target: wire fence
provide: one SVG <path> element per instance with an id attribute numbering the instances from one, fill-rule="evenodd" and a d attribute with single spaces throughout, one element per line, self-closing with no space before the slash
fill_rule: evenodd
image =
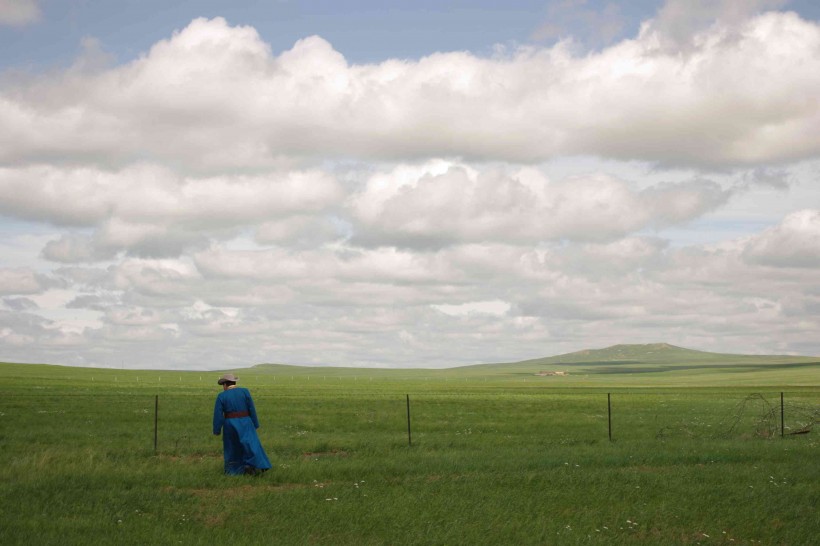
<path id="1" fill-rule="evenodd" d="M 562 444 L 648 440 L 665 441 L 678 439 L 725 440 L 777 439 L 817 433 L 820 420 L 820 391 L 707 393 L 697 392 L 470 394 L 437 393 L 397 394 L 312 395 L 308 393 L 280 395 L 262 391 L 254 396 L 261 424 L 260 435 L 264 443 L 283 453 L 313 453 L 337 450 L 368 450 L 399 446 L 468 447 L 490 437 L 523 443 Z M 124 448 L 171 455 L 214 455 L 222 446 L 211 434 L 214 396 L 199 394 L 34 394 L 14 393 L 0 398 L 0 445 L 19 439 L 34 447 L 53 445 L 55 439 L 75 446 Z"/>

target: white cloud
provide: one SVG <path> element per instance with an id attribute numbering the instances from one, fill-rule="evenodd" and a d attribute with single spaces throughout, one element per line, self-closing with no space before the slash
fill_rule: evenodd
<path id="1" fill-rule="evenodd" d="M 281 244 L 309 248 L 332 242 L 341 239 L 346 235 L 345 230 L 337 218 L 329 217 L 303 216 L 293 216 L 287 218 L 269 221 L 258 225 L 254 231 L 255 240 L 261 244 Z"/>
<path id="2" fill-rule="evenodd" d="M 87 39 L 83 57 L 65 73 L 5 78 L 0 93 L 0 225 L 3 233 L 0 274 L 0 347 L 4 359 L 109 366 L 220 368 L 272 361 L 304 364 L 439 366 L 530 358 L 615 343 L 664 341 L 695 348 L 745 352 L 818 351 L 820 212 L 815 210 L 820 111 L 820 26 L 786 13 L 756 14 L 769 3 L 671 3 L 635 37 L 580 57 L 571 39 L 551 47 L 522 47 L 487 58 L 464 52 L 353 65 L 321 37 L 307 37 L 285 52 L 275 54 L 254 29 L 200 18 L 127 65 L 111 66 L 101 43 Z"/>
<path id="3" fill-rule="evenodd" d="M 204 178 L 180 176 L 168 168 L 138 163 L 118 171 L 106 171 L 93 168 L 74 168 L 64 169 L 46 165 L 16 169 L 8 168 L 0 169 L 0 212 L 20 218 L 70 226 L 85 226 L 94 225 L 113 217 L 136 223 L 164 224 L 172 221 L 185 226 L 231 226 L 244 225 L 278 215 L 321 211 L 340 198 L 340 190 L 335 180 L 327 174 L 317 170 L 281 172 L 257 175 L 229 175 Z"/>
<path id="4" fill-rule="evenodd" d="M 126 326 L 141 326 L 157 324 L 161 321 L 161 315 L 157 310 L 138 307 L 110 307 L 106 309 L 105 320 L 111 324 Z"/>
<path id="5" fill-rule="evenodd" d="M 713 182 L 703 181 L 669 183 L 635 192 L 626 182 L 604 175 L 594 175 L 553 182 L 533 168 L 511 173 L 497 170 L 479 171 L 463 166 L 454 165 L 439 174 L 422 173 L 417 179 L 408 181 L 402 168 L 397 169 L 400 184 L 384 184 L 385 175 L 374 175 L 365 190 L 351 200 L 352 211 L 359 223 L 353 239 L 364 243 L 420 247 L 437 247 L 466 242 L 513 242 L 529 244 L 552 240 L 597 241 L 615 240 L 642 229 L 664 227 L 689 221 L 725 203 L 731 194 Z"/>
<path id="6" fill-rule="evenodd" d="M 439 256 L 432 254 L 418 254 L 389 247 L 367 250 L 346 247 L 296 251 L 281 248 L 247 251 L 233 251 L 218 246 L 195 254 L 194 259 L 198 270 L 207 277 L 290 281 L 292 289 L 296 285 L 313 280 L 372 283 L 378 284 L 403 283 L 427 283 L 449 278 L 454 273 Z"/>
<path id="7" fill-rule="evenodd" d="M 294 214 L 304 219 L 333 207 L 342 195 L 340 185 L 328 174 L 317 170 L 281 172 L 255 175 L 227 175 L 204 178 L 182 177 L 163 167 L 139 164 L 117 171 L 105 171 L 93 168 L 60 168 L 45 165 L 21 168 L 0 168 L 0 212 L 22 219 L 59 225 L 94 228 L 93 234 L 68 234 L 47 244 L 43 252 L 45 258 L 62 262 L 91 261 L 110 258 L 122 250 L 145 256 L 175 256 L 187 246 L 206 246 L 207 236 L 218 237 L 232 236 L 237 229 L 266 221 L 281 222 Z"/>
<path id="8" fill-rule="evenodd" d="M 351 65 L 321 37 L 306 38 L 276 57 L 252 27 L 230 27 L 223 19 L 197 20 L 132 63 L 93 75 L 69 73 L 64 78 L 5 90 L 0 97 L 0 159 L 8 163 L 32 163 L 57 155 L 76 160 L 119 165 L 141 158 L 199 172 L 232 169 L 269 169 L 306 159 L 337 158 L 387 159 L 454 156 L 533 162 L 566 154 L 582 154 L 684 165 L 752 165 L 810 157 L 820 151 L 820 138 L 814 129 L 820 122 L 820 107 L 814 97 L 820 85 L 820 27 L 791 13 L 769 13 L 746 19 L 730 18 L 703 31 L 687 56 L 659 51 L 657 43 L 665 25 L 649 27 L 639 36 L 583 57 L 573 57 L 561 43 L 551 48 L 522 48 L 504 57 L 482 58 L 466 53 L 439 53 L 414 61 L 387 60 L 373 65 Z M 734 40 L 724 40 L 727 27 L 733 30 Z"/>
<path id="9" fill-rule="evenodd" d="M 812 209 L 806 209 L 789 214 L 778 226 L 768 229 L 759 235 L 751 238 L 745 245 L 744 256 L 750 262 L 781 267 L 794 267 L 815 268 L 820 267 L 820 210 Z"/>
<path id="10" fill-rule="evenodd" d="M 491 301 L 481 301 L 465 303 L 456 305 L 444 304 L 438 304 L 431 306 L 445 314 L 453 316 L 466 316 L 478 314 L 501 316 L 507 313 L 510 309 L 510 304 L 506 302 L 498 300 Z"/>
<path id="11" fill-rule="evenodd" d="M 49 283 L 43 276 L 28 268 L 2 268 L 0 271 L 0 295 L 22 295 L 39 294 L 47 289 Z"/>
<path id="12" fill-rule="evenodd" d="M 23 297 L 7 297 L 2 299 L 2 304 L 9 309 L 13 311 L 33 311 L 39 308 L 36 302 L 29 298 Z"/>
<path id="13" fill-rule="evenodd" d="M 647 23 L 650 32 L 655 32 L 665 47 L 675 50 L 688 49 L 694 46 L 694 42 L 706 31 L 716 26 L 735 26 L 764 11 L 778 8 L 786 4 L 789 0 L 667 0 L 654 19 Z"/>
<path id="14" fill-rule="evenodd" d="M 549 3 L 546 10 L 545 21 L 534 30 L 531 36 L 533 40 L 539 41 L 561 39 L 576 41 L 580 40 L 590 46 L 597 47 L 609 44 L 622 33 L 625 22 L 619 6 L 613 3 L 608 3 L 597 9 L 588 6 L 586 0 L 562 0 Z"/>
<path id="15" fill-rule="evenodd" d="M 41 18 L 41 13 L 38 0 L 0 0 L 0 25 L 17 26 L 23 26 L 37 21 Z"/>
<path id="16" fill-rule="evenodd" d="M 58 239 L 47 242 L 42 251 L 42 256 L 50 261 L 66 263 L 91 262 L 113 257 L 112 253 L 104 253 L 102 249 L 96 248 L 91 237 L 75 234 L 67 234 L 62 236 Z"/>

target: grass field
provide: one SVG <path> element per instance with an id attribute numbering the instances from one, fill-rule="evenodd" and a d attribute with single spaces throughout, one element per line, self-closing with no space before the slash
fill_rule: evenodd
<path id="1" fill-rule="evenodd" d="M 599 354 L 573 367 L 569 377 L 537 377 L 532 374 L 555 361 L 453 369 L 402 371 L 262 366 L 237 373 L 254 395 L 262 424 L 258 432 L 275 467 L 261 478 L 222 476 L 221 440 L 209 434 L 217 372 L 151 372 L 0 364 L 7 388 L 0 400 L 0 544 L 478 544 L 815 544 L 820 532 L 819 430 L 791 435 L 816 423 L 820 409 L 820 388 L 813 360 L 728 363 L 718 357 L 671 366 L 639 357 L 618 360 Z M 410 398 L 412 446 L 408 445 L 407 394 Z M 157 448 L 154 452 L 155 401 L 159 400 Z M 784 431 L 780 427 L 780 392 L 784 392 Z M 612 442 L 607 397 L 611 393 Z"/>

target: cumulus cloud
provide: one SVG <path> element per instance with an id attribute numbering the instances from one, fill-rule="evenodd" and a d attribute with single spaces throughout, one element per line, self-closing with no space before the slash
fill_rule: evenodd
<path id="1" fill-rule="evenodd" d="M 624 181 L 605 175 L 594 175 L 553 182 L 533 168 L 510 173 L 494 170 L 480 171 L 464 166 L 454 165 L 442 171 L 440 163 L 434 163 L 429 172 L 420 172 L 417 178 L 408 180 L 406 170 L 400 167 L 392 176 L 374 175 L 363 192 L 353 197 L 351 206 L 358 224 L 354 240 L 366 243 L 418 247 L 434 247 L 457 243 L 514 241 L 525 245 L 551 240 L 598 241 L 614 240 L 648 227 L 657 228 L 686 222 L 725 203 L 731 194 L 713 182 L 697 181 L 664 184 L 636 192 Z"/>
<path id="2" fill-rule="evenodd" d="M 4 305 L 9 309 L 13 311 L 33 311 L 38 309 L 39 307 L 36 302 L 35 302 L 29 298 L 21 297 L 7 297 L 2 300 Z"/>
<path id="3" fill-rule="evenodd" d="M 766 352 L 816 348 L 820 294 L 817 283 L 820 213 L 811 206 L 816 196 L 816 162 L 788 163 L 818 156 L 820 27 L 791 13 L 763 13 L 770 2 L 671 2 L 634 37 L 580 56 L 574 41 L 504 50 L 489 58 L 462 51 L 362 65 L 350 63 L 322 37 L 307 37 L 285 52 L 274 52 L 252 27 L 232 27 L 223 19 L 198 19 L 127 64 L 112 67 L 101 43 L 86 39 L 84 55 L 64 73 L 5 80 L 0 92 L 0 212 L 6 233 L 0 258 L 0 346 L 3 358 L 91 365 L 221 368 L 273 361 L 305 364 L 440 366 L 529 358 L 615 343 L 660 341 L 718 351 Z M 743 216 L 742 227 L 711 233 L 731 215 Z M 710 244 L 696 244 L 677 234 L 709 231 Z M 595 16 L 568 24 L 597 24 Z"/>
<path id="4" fill-rule="evenodd" d="M 186 301 L 188 297 L 184 288 L 189 283 L 195 283 L 200 277 L 199 273 L 187 259 L 125 259 L 109 270 L 109 281 L 111 286 L 117 290 L 130 291 L 147 298 L 163 298 L 173 303 L 175 299 Z"/>
<path id="5" fill-rule="evenodd" d="M 745 246 L 744 257 L 751 262 L 780 267 L 794 267 L 815 268 L 820 266 L 820 210 L 814 209 L 806 209 L 789 214 L 781 223 L 750 239 Z"/>
<path id="6" fill-rule="evenodd" d="M 41 18 L 41 13 L 38 0 L 0 0 L 0 25 L 17 26 L 23 26 L 37 21 Z"/>
<path id="7" fill-rule="evenodd" d="M 598 47 L 610 44 L 614 39 L 621 35 L 624 27 L 624 18 L 619 7 L 613 3 L 608 3 L 597 9 L 589 6 L 587 0 L 563 0 L 556 2 L 552 2 L 547 6 L 545 21 L 536 28 L 531 35 L 531 39 L 538 41 L 544 41 L 558 39 L 570 39 L 574 41 L 581 41 L 585 44 L 592 47 Z"/>
<path id="8" fill-rule="evenodd" d="M 662 238 L 631 237 L 606 243 L 560 244 L 537 248 L 498 243 L 462 244 L 425 252 L 384 247 L 369 250 L 345 246 L 304 249 L 271 248 L 249 251 L 217 246 L 196 253 L 194 261 L 129 259 L 103 269 L 65 268 L 59 274 L 79 287 L 94 286 L 94 293 L 75 297 L 65 308 L 100 310 L 100 325 L 75 334 L 34 327 L 22 314 L 7 316 L 7 335 L 19 345 L 27 335 L 32 345 L 46 339 L 54 351 L 61 343 L 94 344 L 102 362 L 120 358 L 122 343 L 130 344 L 128 363 L 155 362 L 151 354 L 160 351 L 167 362 L 211 362 L 214 368 L 236 360 L 241 364 L 273 360 L 309 364 L 440 366 L 529 357 L 622 341 L 652 342 L 660 339 L 701 348 L 764 350 L 761 340 L 774 331 L 784 351 L 818 327 L 815 310 L 820 300 L 805 289 L 816 284 L 816 267 L 777 269 L 747 259 L 748 238 L 713 247 L 670 248 Z M 456 353 L 445 348 L 458 345 Z"/>
<path id="9" fill-rule="evenodd" d="M 454 272 L 436 254 L 418 254 L 389 247 L 369 250 L 346 247 L 335 249 L 331 248 L 300 251 L 278 248 L 248 251 L 229 250 L 221 247 L 214 247 L 195 255 L 194 261 L 199 272 L 207 277 L 289 281 L 291 288 L 304 282 L 317 281 L 329 282 L 334 279 L 338 282 L 381 284 L 427 283 L 449 278 Z M 333 282 L 331 290 L 339 286 Z"/>
<path id="10" fill-rule="evenodd" d="M 0 268 L 0 295 L 23 295 L 38 294 L 43 292 L 48 288 L 51 283 L 46 277 L 28 268 Z"/>
<path id="11" fill-rule="evenodd" d="M 42 251 L 43 257 L 51 261 L 58 262 L 67 263 L 90 262 L 102 260 L 113 257 L 113 253 L 105 252 L 101 249 L 95 246 L 92 237 L 75 234 L 67 234 L 62 236 L 58 239 L 47 242 Z"/>
<path id="12" fill-rule="evenodd" d="M 456 305 L 444 304 L 433 305 L 432 307 L 440 311 L 445 314 L 455 316 L 466 316 L 476 314 L 482 314 L 499 316 L 507 313 L 510 309 L 510 304 L 506 302 L 498 300 L 491 301 L 480 301 L 464 303 Z"/>
<path id="13" fill-rule="evenodd" d="M 61 80 L 4 90 L 0 96 L 0 160 L 10 163 L 29 163 L 56 156 L 89 162 L 122 164 L 141 158 L 200 172 L 230 169 L 269 169 L 316 158 L 409 159 L 449 156 L 533 162 L 569 153 L 700 166 L 754 165 L 809 157 L 820 150 L 816 127 L 820 121 L 820 107 L 815 99 L 820 80 L 820 27 L 791 13 L 767 13 L 750 18 L 730 19 L 703 31 L 686 57 L 658 50 L 658 36 L 666 32 L 664 24 L 647 27 L 638 37 L 579 58 L 560 43 L 550 48 L 523 47 L 500 57 L 483 58 L 467 53 L 439 53 L 417 60 L 387 60 L 377 64 L 351 65 L 325 40 L 317 36 L 302 39 L 291 49 L 276 56 L 252 27 L 230 27 L 224 19 L 198 19 L 133 62 L 92 75 L 71 73 Z M 723 39 L 730 26 L 736 39 Z"/>
<path id="14" fill-rule="evenodd" d="M 160 322 L 161 316 L 157 310 L 138 307 L 110 307 L 106 309 L 105 318 L 108 323 L 113 324 L 127 326 L 142 326 L 156 324 Z"/>
<path id="15" fill-rule="evenodd" d="M 181 176 L 172 170 L 155 165 L 137 164 L 118 171 L 106 171 L 93 168 L 75 168 L 63 169 L 48 165 L 16 169 L 8 168 L 0 169 L 0 211 L 9 216 L 67 226 L 91 226 L 113 217 L 137 224 L 162 225 L 172 220 L 184 226 L 235 226 L 267 219 L 271 216 L 321 210 L 333 204 L 341 196 L 338 184 L 327 174 L 317 170 L 303 171 L 275 172 L 263 175 L 230 175 L 202 178 Z"/>
<path id="16" fill-rule="evenodd" d="M 65 305 L 66 309 L 86 309 L 100 311 L 105 311 L 118 303 L 116 298 L 106 297 L 96 294 L 83 294 L 76 297 Z"/>
<path id="17" fill-rule="evenodd" d="M 293 247 L 301 247 L 310 248 L 344 238 L 347 232 L 346 228 L 342 219 L 337 217 L 323 217 L 299 215 L 281 219 L 268 221 L 258 225 L 255 229 L 255 240 L 261 244 L 282 244 Z"/>
<path id="18" fill-rule="evenodd" d="M 170 169 L 153 165 L 139 164 L 117 171 L 105 171 L 94 168 L 75 168 L 63 169 L 48 165 L 19 168 L 0 168 L 0 212 L 12 217 L 70 227 L 93 228 L 93 234 L 70 233 L 48 243 L 42 252 L 45 258 L 59 262 L 72 263 L 109 259 L 121 251 L 149 257 L 178 255 L 185 247 L 208 246 L 206 237 L 233 236 L 238 229 L 262 222 L 261 238 L 272 238 L 267 222 L 280 223 L 295 215 L 309 222 L 310 215 L 320 213 L 334 206 L 342 194 L 341 187 L 330 174 L 316 170 L 280 172 L 256 175 L 230 175 L 201 178 L 180 176 Z"/>
<path id="19" fill-rule="evenodd" d="M 755 185 L 772 188 L 780 190 L 787 190 L 791 184 L 791 175 L 784 169 L 780 169 L 768 167 L 759 167 L 746 173 L 745 180 L 748 185 Z"/>
<path id="20" fill-rule="evenodd" d="M 778 8 L 786 4 L 788 0 L 666 0 L 654 19 L 646 23 L 646 31 L 656 33 L 663 46 L 674 50 L 689 49 L 703 32 L 718 26 L 731 28 L 743 23 L 751 17 L 767 10 Z"/>

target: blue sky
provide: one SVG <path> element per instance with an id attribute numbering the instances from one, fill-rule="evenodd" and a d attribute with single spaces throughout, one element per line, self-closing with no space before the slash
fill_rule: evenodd
<path id="1" fill-rule="evenodd" d="M 80 53 L 82 38 L 94 37 L 120 62 L 126 62 L 147 51 L 151 45 L 185 26 L 196 17 L 225 17 L 231 24 L 254 26 L 275 52 L 287 49 L 298 39 L 315 34 L 324 37 L 351 62 L 377 62 L 386 58 L 416 58 L 440 51 L 468 50 L 481 55 L 490 55 L 497 44 L 542 43 L 556 38 L 537 39 L 537 31 L 544 23 L 552 22 L 562 29 L 561 35 L 574 37 L 587 44 L 591 43 L 599 19 L 591 16 L 608 14 L 618 22 L 621 29 L 612 39 L 634 35 L 642 22 L 654 16 L 664 3 L 660 0 L 634 0 L 629 2 L 512 0 L 508 2 L 466 1 L 295 1 L 283 0 L 234 2 L 206 0 L 189 0 L 170 2 L 155 0 L 99 0 L 67 1 L 39 1 L 40 16 L 31 23 L 5 27 L 0 35 L 0 64 L 16 68 L 64 66 Z M 794 10 L 806 19 L 817 20 L 820 16 L 820 4 L 811 0 L 784 2 L 784 9 Z"/>
<path id="2" fill-rule="evenodd" d="M 619 343 L 662 342 L 719 352 L 820 354 L 820 183 L 820 8 L 816 2 L 768 0 L 597 2 L 205 2 L 0 0 L 0 360 L 102 366 L 214 369 L 272 362 L 312 365 L 438 367 L 524 359 Z"/>
<path id="3" fill-rule="evenodd" d="M 298 39 L 315 34 L 322 35 L 352 62 L 373 62 L 392 57 L 418 57 L 439 51 L 467 50 L 488 55 L 496 44 L 527 43 L 547 15 L 549 4 L 542 2 L 400 2 L 267 1 L 234 2 L 192 1 L 171 2 L 126 0 L 117 2 L 104 0 L 77 2 L 41 2 L 41 18 L 35 23 L 3 30 L 1 45 L 3 63 L 10 66 L 51 64 L 60 65 L 71 61 L 78 52 L 81 40 L 86 37 L 96 37 L 122 63 L 144 52 L 155 42 L 186 26 L 193 18 L 222 16 L 234 25 L 253 25 L 276 51 L 289 48 Z M 627 28 L 633 31 L 642 19 L 652 15 L 659 2 L 629 2 L 623 9 Z M 565 21 L 580 26 L 577 21 Z"/>

